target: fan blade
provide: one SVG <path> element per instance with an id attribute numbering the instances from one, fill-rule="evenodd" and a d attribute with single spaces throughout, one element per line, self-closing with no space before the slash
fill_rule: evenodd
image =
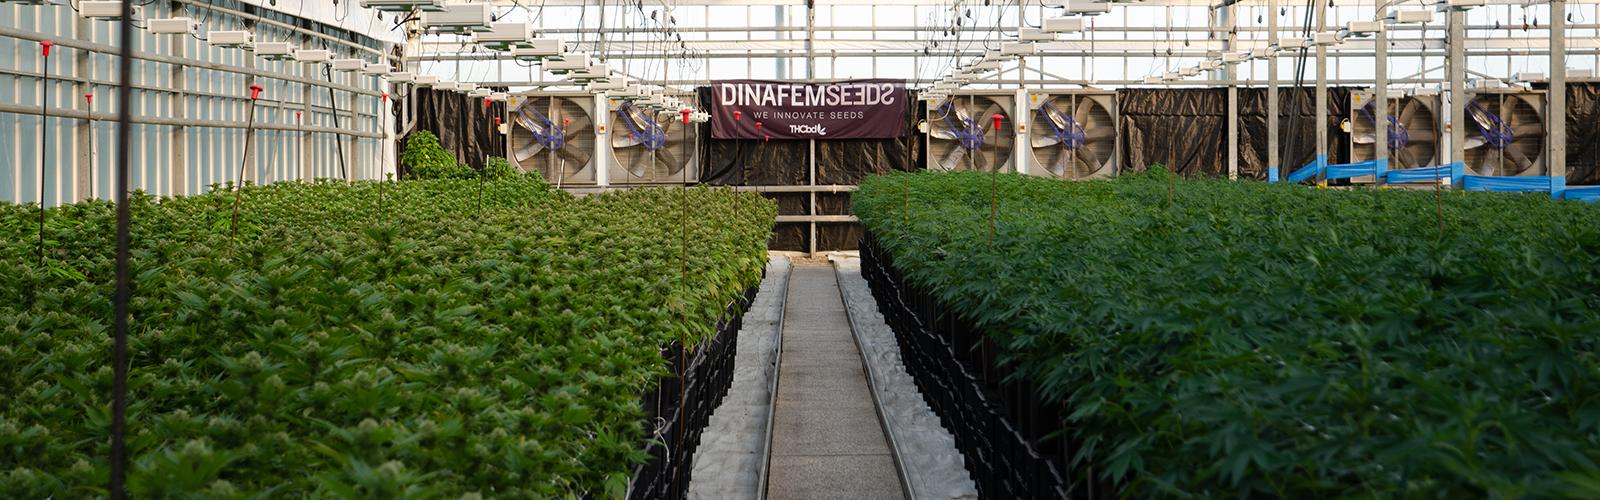
<path id="1" fill-rule="evenodd" d="M 992 131 L 994 123 L 991 117 L 995 114 L 1000 114 L 1004 115 L 1003 108 L 996 103 L 990 103 L 982 115 L 976 118 L 980 120 L 979 127 L 985 134 Z"/>
<path id="2" fill-rule="evenodd" d="M 1428 143 L 1432 143 L 1436 141 L 1436 137 L 1434 131 L 1430 129 L 1416 129 L 1414 130 L 1408 130 L 1408 143 L 1416 143 L 1421 142 Z"/>
<path id="3" fill-rule="evenodd" d="M 627 148 L 636 146 L 641 144 L 642 142 L 638 137 L 631 133 L 623 133 L 620 130 L 612 136 L 611 143 L 614 148 Z"/>
<path id="4" fill-rule="evenodd" d="M 1480 135 L 1475 135 L 1472 137 L 1467 138 L 1463 145 L 1463 149 L 1474 149 L 1487 144 L 1487 139 L 1486 139 Z"/>
<path id="5" fill-rule="evenodd" d="M 943 158 L 939 160 L 938 165 L 946 170 L 955 170 L 960 168 L 965 165 L 964 157 L 966 153 L 966 149 L 959 147 L 953 147 L 950 152 L 946 154 Z"/>
<path id="6" fill-rule="evenodd" d="M 632 175 L 637 178 L 643 178 L 647 173 L 649 164 L 651 161 L 651 155 L 647 153 L 640 153 L 635 155 L 627 165 L 626 170 Z"/>
<path id="7" fill-rule="evenodd" d="M 1512 131 L 1514 138 L 1533 137 L 1539 137 L 1544 135 L 1543 127 L 1540 124 L 1534 123 L 1513 127 Z"/>
<path id="8" fill-rule="evenodd" d="M 569 115 L 565 115 L 560 119 L 567 120 L 571 122 L 564 125 L 564 129 L 570 133 L 577 131 L 587 131 L 591 125 L 591 121 L 586 113 L 576 113 Z"/>
<path id="9" fill-rule="evenodd" d="M 1417 108 L 1421 107 L 1421 103 L 1414 98 L 1412 99 L 1407 99 L 1405 103 L 1397 117 L 1398 124 L 1406 124 L 1410 122 L 1410 118 Z"/>
<path id="10" fill-rule="evenodd" d="M 536 141 L 533 141 L 528 144 L 518 149 L 514 154 L 516 161 L 521 163 L 538 154 L 543 148 L 542 144 Z"/>
<path id="11" fill-rule="evenodd" d="M 1390 167 L 1399 168 L 1414 168 L 1420 166 L 1416 164 L 1414 156 L 1406 149 L 1400 149 L 1394 152 L 1394 164 Z"/>
<path id="12" fill-rule="evenodd" d="M 669 175 L 675 175 L 683 171 L 684 164 L 678 161 L 676 154 L 672 148 L 662 148 L 657 151 L 657 163 L 661 165 L 665 166 L 666 170 Z"/>
<path id="13" fill-rule="evenodd" d="M 1082 160 L 1088 168 L 1087 169 L 1084 175 L 1079 178 L 1088 178 L 1101 176 L 1103 170 L 1105 165 L 1101 163 L 1097 156 L 1093 154 L 1080 155 Z"/>
<path id="14" fill-rule="evenodd" d="M 1483 154 L 1477 170 L 1479 175 L 1495 175 L 1495 169 L 1496 160 L 1500 156 L 1491 152 L 1487 152 Z"/>
<path id="15" fill-rule="evenodd" d="M 543 133 L 541 124 L 538 123 L 535 117 L 528 112 L 528 107 L 519 108 L 515 121 L 523 128 L 531 132 L 538 133 Z"/>
<path id="16" fill-rule="evenodd" d="M 1049 166 L 1049 172 L 1058 178 L 1065 177 L 1075 155 L 1071 150 L 1062 150 L 1057 156 L 1057 161 Z"/>
<path id="17" fill-rule="evenodd" d="M 930 131 L 930 135 L 935 138 L 943 140 L 958 140 L 955 130 L 942 120 L 938 120 Z"/>
<path id="18" fill-rule="evenodd" d="M 1075 121 L 1080 127 L 1085 125 L 1088 121 L 1088 119 L 1093 110 L 1093 106 L 1092 101 L 1085 99 L 1073 99 L 1074 111 L 1073 116 Z"/>
<path id="19" fill-rule="evenodd" d="M 988 171 L 991 163 L 990 159 L 990 155 L 980 149 L 980 150 L 971 156 L 973 170 L 980 171 Z"/>
<path id="20" fill-rule="evenodd" d="M 1512 175 L 1519 175 L 1526 171 L 1533 166 L 1533 162 L 1525 155 L 1520 151 L 1515 148 L 1509 148 L 1504 151 L 1506 159 L 1510 160 L 1516 167 L 1516 172 Z"/>
<path id="21" fill-rule="evenodd" d="M 1357 134 L 1353 136 L 1352 140 L 1357 144 L 1372 144 L 1376 142 L 1376 132 L 1373 133 Z"/>
<path id="22" fill-rule="evenodd" d="M 1056 145 L 1061 142 L 1059 138 L 1052 134 L 1042 134 L 1036 127 L 1031 135 L 1030 142 L 1031 146 L 1035 148 L 1042 148 Z"/>
<path id="23" fill-rule="evenodd" d="M 1090 142 L 1113 137 L 1115 136 L 1115 130 L 1107 127 L 1101 127 L 1087 128 L 1086 126 L 1085 137 L 1086 142 Z"/>
<path id="24" fill-rule="evenodd" d="M 555 150 L 557 156 L 566 160 L 570 166 L 582 166 L 588 163 L 589 158 L 573 148 L 564 147 L 559 149 Z"/>

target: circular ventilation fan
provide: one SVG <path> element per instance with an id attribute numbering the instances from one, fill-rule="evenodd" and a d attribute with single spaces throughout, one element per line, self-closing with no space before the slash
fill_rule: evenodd
<path id="1" fill-rule="evenodd" d="M 623 168 L 611 169 L 614 183 L 664 183 L 685 181 L 685 171 L 696 159 L 695 150 L 698 128 L 693 126 L 685 127 L 681 122 L 681 115 L 675 111 L 653 111 L 636 106 L 630 101 L 623 101 L 618 108 L 611 129 L 610 142 L 616 162 Z M 686 181 L 697 181 L 692 171 Z"/>
<path id="2" fill-rule="evenodd" d="M 1035 110 L 1029 130 L 1032 163 L 1029 170 L 1029 174 L 1068 179 L 1080 179 L 1108 177 L 1114 174 L 1112 157 L 1115 152 L 1115 122 L 1105 102 L 1092 96 L 1070 94 L 1055 96 L 1042 101 Z"/>
<path id="3" fill-rule="evenodd" d="M 1013 123 L 1009 113 L 1012 101 L 1011 96 L 993 96 L 966 95 L 952 96 L 929 108 L 929 167 L 947 170 L 970 170 L 987 171 L 997 169 L 1006 170 L 1010 165 L 1014 139 L 1009 127 Z M 1002 116 L 1001 129 L 996 131 L 992 117 L 997 114 Z"/>
<path id="4" fill-rule="evenodd" d="M 1389 169 L 1404 169 L 1434 166 L 1437 157 L 1438 125 L 1434 100 L 1424 97 L 1410 96 L 1405 98 L 1390 100 L 1387 111 L 1390 125 L 1388 131 Z M 1357 119 L 1352 121 L 1352 132 L 1356 158 L 1363 159 L 1375 158 L 1376 128 L 1372 101 L 1368 100 L 1368 105 L 1359 110 Z"/>
<path id="5" fill-rule="evenodd" d="M 1542 175 L 1544 168 L 1545 133 L 1541 107 L 1537 100 L 1540 96 L 1536 94 L 1495 94 L 1479 94 L 1468 104 L 1466 116 L 1465 165 L 1473 174 L 1499 176 Z"/>
<path id="6" fill-rule="evenodd" d="M 516 126 L 511 134 L 513 159 L 523 171 L 538 171 L 548 180 L 559 185 L 565 182 L 595 182 L 595 172 L 590 167 L 594 149 L 593 119 L 583 102 L 589 97 L 535 96 L 523 100 L 512 115 Z"/>

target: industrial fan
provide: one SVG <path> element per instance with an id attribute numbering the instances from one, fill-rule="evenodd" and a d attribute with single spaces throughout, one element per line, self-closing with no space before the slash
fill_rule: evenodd
<path id="1" fill-rule="evenodd" d="M 1440 123 L 1437 118 L 1438 100 L 1436 95 L 1412 95 L 1401 97 L 1391 97 L 1387 103 L 1387 144 L 1390 169 L 1407 169 L 1433 166 L 1437 164 Z M 1377 135 L 1374 108 L 1376 101 L 1368 94 L 1355 94 L 1356 104 L 1350 123 L 1352 161 L 1364 161 L 1376 158 Z"/>
<path id="2" fill-rule="evenodd" d="M 1545 133 L 1543 115 L 1542 94 L 1519 92 L 1515 93 L 1480 93 L 1467 103 L 1466 114 L 1465 166 L 1472 174 L 1502 176 L 1545 175 Z"/>
<path id="3" fill-rule="evenodd" d="M 1032 123 L 1028 129 L 1031 152 L 1028 173 L 1032 175 L 1069 179 L 1109 178 L 1117 173 L 1114 164 L 1117 137 L 1113 112 L 1115 100 L 1114 95 L 1077 93 L 1054 95 L 1030 94 L 1030 104 L 1033 110 Z"/>
<path id="4" fill-rule="evenodd" d="M 593 97 L 587 94 L 573 95 L 551 95 L 531 96 L 524 99 L 515 107 L 512 117 L 516 125 L 512 133 L 511 146 L 514 161 L 523 171 L 538 171 L 550 182 L 559 186 L 566 184 L 595 184 L 597 171 L 593 166 L 595 137 L 592 114 Z"/>
<path id="5" fill-rule="evenodd" d="M 691 168 L 697 161 L 698 127 L 682 125 L 680 113 L 673 111 L 656 111 L 637 106 L 631 101 L 619 100 L 617 106 L 610 139 L 612 154 L 609 182 L 613 184 L 646 183 L 669 183 L 698 182 L 698 172 Z"/>
<path id="6" fill-rule="evenodd" d="M 955 170 L 1012 170 L 1014 135 L 1011 131 L 1013 95 L 972 95 L 953 95 L 928 108 L 928 156 L 930 169 Z M 997 114 L 1004 118 L 1000 130 L 994 130 L 993 116 Z"/>

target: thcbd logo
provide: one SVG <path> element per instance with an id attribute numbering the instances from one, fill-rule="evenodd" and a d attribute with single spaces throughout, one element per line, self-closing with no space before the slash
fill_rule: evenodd
<path id="1" fill-rule="evenodd" d="M 790 132 L 794 134 L 813 134 L 821 136 L 826 136 L 826 128 L 819 124 L 815 124 L 813 125 L 789 125 Z"/>

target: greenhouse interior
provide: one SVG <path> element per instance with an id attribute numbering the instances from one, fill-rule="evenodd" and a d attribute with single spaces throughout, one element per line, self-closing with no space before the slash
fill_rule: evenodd
<path id="1" fill-rule="evenodd" d="M 629 499 L 1600 498 L 1600 37 L 1598 0 L 0 0 L 0 498 L 624 498 Z"/>

